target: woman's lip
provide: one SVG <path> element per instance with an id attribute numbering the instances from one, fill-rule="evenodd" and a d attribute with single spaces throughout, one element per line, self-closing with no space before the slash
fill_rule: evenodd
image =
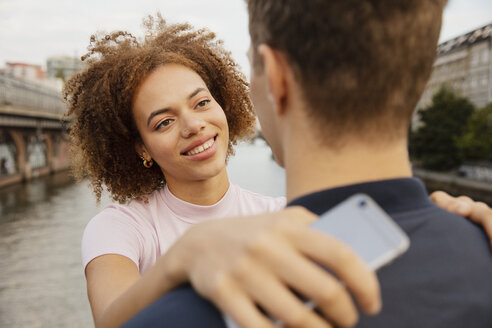
<path id="1" fill-rule="evenodd" d="M 217 137 L 214 137 L 214 141 L 212 145 L 207 149 L 202 152 L 192 155 L 185 155 L 185 158 L 188 159 L 195 161 L 202 161 L 207 159 L 213 156 L 216 152 L 218 147 L 217 146 Z"/>
<path id="2" fill-rule="evenodd" d="M 185 155 L 188 156 L 190 155 L 186 155 L 186 153 L 199 146 L 203 144 L 209 140 L 213 138 L 216 140 L 217 136 L 217 133 L 216 135 L 212 135 L 206 136 L 196 140 L 189 145 L 189 146 L 185 148 L 185 150 L 181 152 L 181 155 Z"/>

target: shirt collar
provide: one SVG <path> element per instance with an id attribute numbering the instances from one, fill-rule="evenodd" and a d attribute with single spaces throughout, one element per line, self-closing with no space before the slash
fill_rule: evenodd
<path id="1" fill-rule="evenodd" d="M 229 213 L 232 206 L 237 203 L 237 187 L 230 183 L 227 191 L 221 199 L 215 204 L 207 206 L 198 205 L 187 202 L 178 198 L 171 192 L 166 184 L 160 193 L 163 202 L 174 214 L 178 218 L 188 223 L 197 223 L 207 219 L 223 217 L 225 214 Z"/>
<path id="2" fill-rule="evenodd" d="M 417 178 L 401 178 L 399 179 L 383 180 L 357 184 L 328 189 L 316 192 L 296 198 L 287 204 L 287 206 L 302 206 L 314 213 L 320 215 L 349 197 L 354 194 L 359 193 L 363 193 L 368 195 L 373 199 L 390 215 L 419 208 L 431 206 L 433 204 L 429 198 L 425 186 L 421 180 Z"/>

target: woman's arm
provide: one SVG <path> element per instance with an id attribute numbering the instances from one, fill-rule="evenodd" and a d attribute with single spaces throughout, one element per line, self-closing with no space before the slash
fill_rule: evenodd
<path id="1" fill-rule="evenodd" d="M 139 279 L 137 267 L 131 260 L 119 255 L 104 255 L 90 262 L 86 270 L 89 296 L 97 327 L 116 327 L 125 322 L 147 305 L 180 284 L 189 281 L 200 294 L 211 301 L 222 311 L 228 314 L 243 327 L 273 327 L 271 322 L 255 305 L 259 305 L 289 326 L 330 327 L 326 319 L 305 307 L 291 290 L 295 290 L 316 302 L 326 318 L 337 325 L 350 326 L 357 322 L 357 311 L 352 299 L 352 294 L 363 310 L 368 313 L 377 313 L 381 305 L 379 287 L 376 276 L 347 246 L 332 238 L 309 228 L 309 223 L 316 219 L 315 215 L 301 208 L 289 208 L 284 211 L 251 217 L 207 221 L 191 228 Z M 311 259 L 331 269 L 343 283 L 311 261 Z"/>
<path id="2" fill-rule="evenodd" d="M 100 326 L 101 319 L 111 304 L 117 299 L 141 277 L 137 267 L 133 261 L 126 257 L 121 255 L 110 254 L 99 256 L 87 264 L 85 272 L 87 283 L 87 290 L 94 320 L 96 326 Z"/>
<path id="3" fill-rule="evenodd" d="M 110 254 L 97 257 L 88 264 L 86 268 L 87 289 L 90 303 L 96 327 L 118 327 L 129 319 L 145 307 L 174 287 L 182 283 L 182 281 L 175 281 L 166 275 L 166 270 L 162 269 L 163 261 L 158 261 L 154 267 L 141 277 L 137 267 L 134 262 L 125 256 Z"/>
<path id="4" fill-rule="evenodd" d="M 486 204 L 482 202 L 477 202 L 466 196 L 453 197 L 442 191 L 436 191 L 430 195 L 430 198 L 440 207 L 451 212 L 461 215 L 482 226 L 489 237 L 491 245 L 492 247 L 492 209 Z"/>

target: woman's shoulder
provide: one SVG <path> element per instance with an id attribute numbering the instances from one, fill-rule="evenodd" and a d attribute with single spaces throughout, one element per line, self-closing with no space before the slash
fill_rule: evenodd
<path id="1" fill-rule="evenodd" d="M 286 197 L 275 197 L 263 195 L 252 191 L 248 190 L 236 185 L 232 185 L 235 191 L 238 196 L 239 205 L 242 205 L 250 209 L 255 213 L 270 212 L 279 210 L 285 207 L 286 203 Z"/>
<path id="2" fill-rule="evenodd" d="M 160 198 L 159 196 L 160 190 L 155 190 L 155 191 L 147 195 L 136 198 L 125 204 L 118 203 L 114 202 L 107 205 L 95 216 L 94 216 L 90 222 L 91 223 L 95 221 L 104 221 L 108 222 L 113 221 L 121 223 L 127 223 L 131 222 L 136 223 L 143 223 L 143 221 L 148 221 L 151 216 L 152 208 L 156 206 L 156 203 L 160 202 Z"/>
<path id="3" fill-rule="evenodd" d="M 156 195 L 152 193 L 145 198 L 132 200 L 128 204 L 110 203 L 95 216 L 91 219 L 85 228 L 82 239 L 82 260 L 84 268 L 93 259 L 99 256 L 107 254 L 116 254 L 124 256 L 132 260 L 137 266 L 142 273 L 153 265 L 157 256 L 158 244 L 156 244 L 157 239 L 155 235 L 155 223 L 151 216 L 151 212 L 150 207 Z"/>
<path id="4" fill-rule="evenodd" d="M 84 230 L 82 241 L 83 254 L 87 254 L 83 257 L 88 261 L 93 258 L 94 254 L 114 253 L 125 255 L 131 253 L 132 256 L 127 256 L 133 259 L 137 258 L 137 253 L 140 254 L 142 249 L 148 249 L 149 241 L 155 240 L 155 221 L 152 217 L 152 212 L 151 208 L 153 204 L 158 198 L 158 190 L 148 195 L 133 200 L 126 204 L 115 203 L 111 203 L 107 205 L 89 221 Z"/>

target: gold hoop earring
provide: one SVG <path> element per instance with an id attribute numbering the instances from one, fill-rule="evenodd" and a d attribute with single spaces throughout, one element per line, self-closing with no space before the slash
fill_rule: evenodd
<path id="1" fill-rule="evenodd" d="M 148 162 L 142 155 L 141 158 L 143 160 L 143 164 L 145 168 L 148 168 L 152 167 L 153 163 L 153 161 L 151 158 Z"/>

